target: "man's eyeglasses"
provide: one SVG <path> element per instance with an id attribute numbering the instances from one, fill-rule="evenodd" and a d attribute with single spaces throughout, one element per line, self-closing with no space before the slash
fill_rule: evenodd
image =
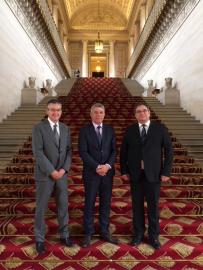
<path id="1" fill-rule="evenodd" d="M 144 109 L 142 110 L 138 110 L 137 109 L 136 114 L 145 113 L 149 111 L 148 109 Z"/>
<path id="2" fill-rule="evenodd" d="M 49 111 L 54 112 L 61 112 L 63 110 L 59 109 L 48 109 Z"/>

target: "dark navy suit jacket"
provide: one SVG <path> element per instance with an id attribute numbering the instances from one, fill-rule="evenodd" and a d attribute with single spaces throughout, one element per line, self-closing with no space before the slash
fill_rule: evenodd
<path id="1" fill-rule="evenodd" d="M 114 130 L 110 125 L 103 124 L 102 131 L 102 144 L 100 147 L 95 129 L 92 123 L 90 123 L 80 129 L 78 146 L 79 144 L 79 154 L 82 159 L 83 163 L 83 178 L 86 179 L 90 177 L 98 177 L 98 174 L 96 173 L 96 169 L 99 164 L 109 164 L 111 167 L 106 176 L 113 176 L 115 173 L 114 165 L 116 156 L 116 150 L 115 135 Z"/>

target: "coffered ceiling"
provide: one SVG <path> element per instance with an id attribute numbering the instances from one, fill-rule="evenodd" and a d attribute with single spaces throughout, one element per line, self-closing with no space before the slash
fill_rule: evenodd
<path id="1" fill-rule="evenodd" d="M 136 0 L 64 0 L 66 11 L 69 21 L 69 25 L 70 29 L 75 30 L 86 30 L 90 31 L 95 30 L 99 31 L 106 30 L 126 30 L 132 11 L 134 4 Z"/>

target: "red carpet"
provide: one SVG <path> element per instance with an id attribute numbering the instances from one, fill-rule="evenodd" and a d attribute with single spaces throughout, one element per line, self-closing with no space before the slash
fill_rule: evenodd
<path id="1" fill-rule="evenodd" d="M 77 149 L 77 141 L 78 131 L 81 126 L 89 121 L 90 106 L 95 102 L 102 102 L 106 108 L 106 115 L 105 122 L 113 125 L 116 131 L 118 154 L 123 133 L 126 127 L 134 122 L 133 111 L 135 103 L 141 101 L 141 97 L 132 97 L 119 79 L 104 78 L 100 79 L 87 78 L 78 80 L 67 97 L 60 97 L 63 103 L 63 114 L 62 121 L 71 127 L 73 150 L 73 161 L 69 178 L 69 197 L 70 231 L 75 244 L 73 248 L 62 247 L 59 243 L 57 232 L 56 209 L 54 199 L 50 199 L 49 208 L 46 218 L 47 230 L 46 242 L 47 252 L 42 256 L 36 254 L 33 230 L 33 221 L 35 206 L 35 189 L 33 175 L 34 160 L 32 155 L 31 138 L 26 142 L 13 159 L 10 165 L 6 168 L 6 172 L 0 175 L 0 233 L 1 237 L 0 248 L 0 269 L 34 269 L 83 270 L 87 269 L 98 270 L 102 269 L 109 270 L 129 270 L 134 269 L 141 270 L 167 269 L 184 270 L 200 270 L 203 266 L 203 179 L 202 168 L 195 163 L 194 159 L 187 155 L 187 151 L 173 136 L 174 159 L 173 173 L 170 182 L 162 185 L 160 204 L 160 222 L 161 232 L 160 239 L 162 246 L 160 250 L 155 250 L 149 246 L 146 237 L 143 243 L 136 248 L 129 245 L 132 234 L 132 219 L 129 183 L 120 179 L 119 163 L 116 164 L 116 175 L 114 179 L 111 213 L 111 231 L 119 240 L 120 244 L 117 246 L 103 242 L 98 237 L 98 217 L 97 212 L 98 204 L 96 204 L 95 219 L 96 233 L 92 246 L 85 248 L 80 247 L 83 234 L 82 220 L 84 204 L 84 191 L 81 176 L 82 166 Z M 152 120 L 159 121 L 158 117 L 152 112 Z"/>

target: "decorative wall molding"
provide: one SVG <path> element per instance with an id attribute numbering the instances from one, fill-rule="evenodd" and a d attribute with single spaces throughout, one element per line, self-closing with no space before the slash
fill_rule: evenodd
<path id="1" fill-rule="evenodd" d="M 150 14 L 150 15 L 147 20 L 144 28 L 139 38 L 139 40 L 135 48 L 128 64 L 128 66 L 126 72 L 127 78 L 131 73 L 133 68 L 144 47 L 146 43 L 160 16 L 165 5 L 166 5 L 166 1 L 164 0 L 157 0 L 154 5 Z"/>
<path id="2" fill-rule="evenodd" d="M 69 62 L 68 57 L 65 51 L 62 43 L 57 29 L 51 13 L 47 3 L 47 1 L 42 0 L 38 0 L 38 5 L 39 5 L 44 16 L 44 21 L 45 19 L 48 28 L 52 37 L 63 62 L 69 74 L 70 76 L 72 72 L 71 67 Z"/>
<path id="3" fill-rule="evenodd" d="M 60 40 L 59 35 L 55 27 L 55 39 L 53 38 L 55 45 L 53 42 L 49 37 L 49 33 L 51 32 L 51 28 L 45 25 L 45 19 L 48 19 L 42 15 L 36 2 L 34 5 L 32 1 L 24 0 L 26 1 L 20 0 L 19 1 L 13 0 L 5 0 L 5 1 L 21 25 L 32 42 L 54 74 L 58 80 L 65 76 L 69 77 L 70 71 L 70 66 L 66 55 L 64 58 L 65 50 L 64 51 L 63 58 L 61 57 L 62 53 L 62 44 Z M 49 16 L 49 20 L 53 20 L 51 14 L 48 14 L 45 16 Z M 54 50 L 54 44 L 58 51 Z M 52 36 L 54 31 L 52 28 Z M 42 1 L 47 4 L 46 1 Z M 57 34 L 59 38 L 56 38 Z M 61 43 L 61 46 L 58 44 Z"/>
<path id="4" fill-rule="evenodd" d="M 162 6 L 157 6 L 158 0 L 153 8 L 149 18 L 141 35 L 137 45 L 131 58 L 127 68 L 127 76 L 130 77 L 136 78 L 137 80 L 141 80 L 152 65 L 162 52 L 167 45 L 190 14 L 200 0 L 175 0 L 171 5 L 171 1 L 165 1 Z M 158 18 L 160 22 L 156 25 L 155 18 L 157 22 Z M 159 9 L 156 11 L 154 10 Z"/>

